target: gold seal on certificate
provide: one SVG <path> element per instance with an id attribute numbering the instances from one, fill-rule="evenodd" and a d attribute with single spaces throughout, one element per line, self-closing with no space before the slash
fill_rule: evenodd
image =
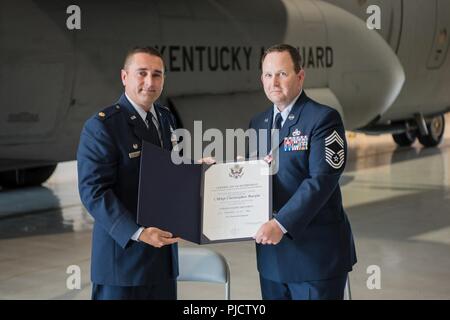
<path id="1" fill-rule="evenodd" d="M 261 225 L 269 220 L 271 216 L 271 177 L 269 173 L 269 166 L 265 161 L 259 160 L 217 164 L 209 167 L 204 174 L 203 187 L 203 208 L 202 233 L 210 241 L 240 240 L 249 239 L 253 237 Z"/>

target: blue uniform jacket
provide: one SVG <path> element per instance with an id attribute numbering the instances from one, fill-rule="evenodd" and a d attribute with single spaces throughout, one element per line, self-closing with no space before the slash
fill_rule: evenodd
<path id="1" fill-rule="evenodd" d="M 140 162 L 139 152 L 142 146 L 142 140 L 146 133 L 145 123 L 123 94 L 117 103 L 87 120 L 82 131 L 77 154 L 79 191 L 82 203 L 94 219 L 91 265 L 91 281 L 98 284 L 121 286 L 136 286 L 149 285 L 162 280 L 175 279 L 178 274 L 177 244 L 156 248 L 142 242 L 132 241 L 131 237 L 140 226 L 136 224 Z M 174 117 L 167 108 L 155 105 L 155 109 L 159 120 L 164 148 L 170 150 L 172 146 L 171 141 L 171 130 L 176 128 Z"/>
<path id="2" fill-rule="evenodd" d="M 279 172 L 273 176 L 273 202 L 274 216 L 285 228 L 288 232 L 277 245 L 256 245 L 258 270 L 264 278 L 283 283 L 328 279 L 343 275 L 351 270 L 356 261 L 356 256 L 352 233 L 346 214 L 343 208 L 340 188 L 338 183 L 345 166 L 347 148 L 343 124 L 339 114 L 336 110 L 313 101 L 303 92 L 294 105 L 280 132 L 279 149 Z M 267 129 L 270 134 L 273 117 L 273 106 L 266 111 L 254 117 L 250 123 L 250 127 L 256 129 Z M 267 155 L 267 150 L 256 150 L 259 156 Z"/>

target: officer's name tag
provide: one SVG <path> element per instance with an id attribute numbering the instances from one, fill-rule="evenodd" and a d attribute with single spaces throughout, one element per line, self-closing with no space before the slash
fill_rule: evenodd
<path id="1" fill-rule="evenodd" d="M 129 158 L 132 159 L 140 156 L 141 152 L 142 151 L 137 151 L 129 153 Z"/>

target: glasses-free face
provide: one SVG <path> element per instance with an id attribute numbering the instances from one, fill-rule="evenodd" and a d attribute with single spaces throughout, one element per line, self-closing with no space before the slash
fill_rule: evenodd
<path id="1" fill-rule="evenodd" d="M 295 71 L 294 64 L 290 55 L 288 52 L 270 52 L 265 58 L 262 65 L 262 73 L 261 78 L 267 98 L 271 101 L 281 110 L 285 108 L 300 92 L 302 88 L 304 79 L 304 71 L 302 68 L 297 74 Z"/>
<path id="2" fill-rule="evenodd" d="M 162 59 L 156 56 L 150 55 L 146 53 L 136 53 L 131 57 L 129 62 L 121 72 L 122 83 L 124 84 L 126 94 L 137 104 L 145 110 L 148 111 L 153 103 L 159 98 L 163 89 L 164 81 L 164 67 Z"/>

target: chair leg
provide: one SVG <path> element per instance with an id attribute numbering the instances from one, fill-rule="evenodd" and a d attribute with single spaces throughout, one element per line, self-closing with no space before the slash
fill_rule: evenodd
<path id="1" fill-rule="evenodd" d="M 230 280 L 228 280 L 225 285 L 225 298 L 226 300 L 230 300 Z"/>
<path id="2" fill-rule="evenodd" d="M 350 283 L 349 274 L 347 277 L 346 285 L 344 291 L 344 300 L 352 300 L 351 294 Z"/>

